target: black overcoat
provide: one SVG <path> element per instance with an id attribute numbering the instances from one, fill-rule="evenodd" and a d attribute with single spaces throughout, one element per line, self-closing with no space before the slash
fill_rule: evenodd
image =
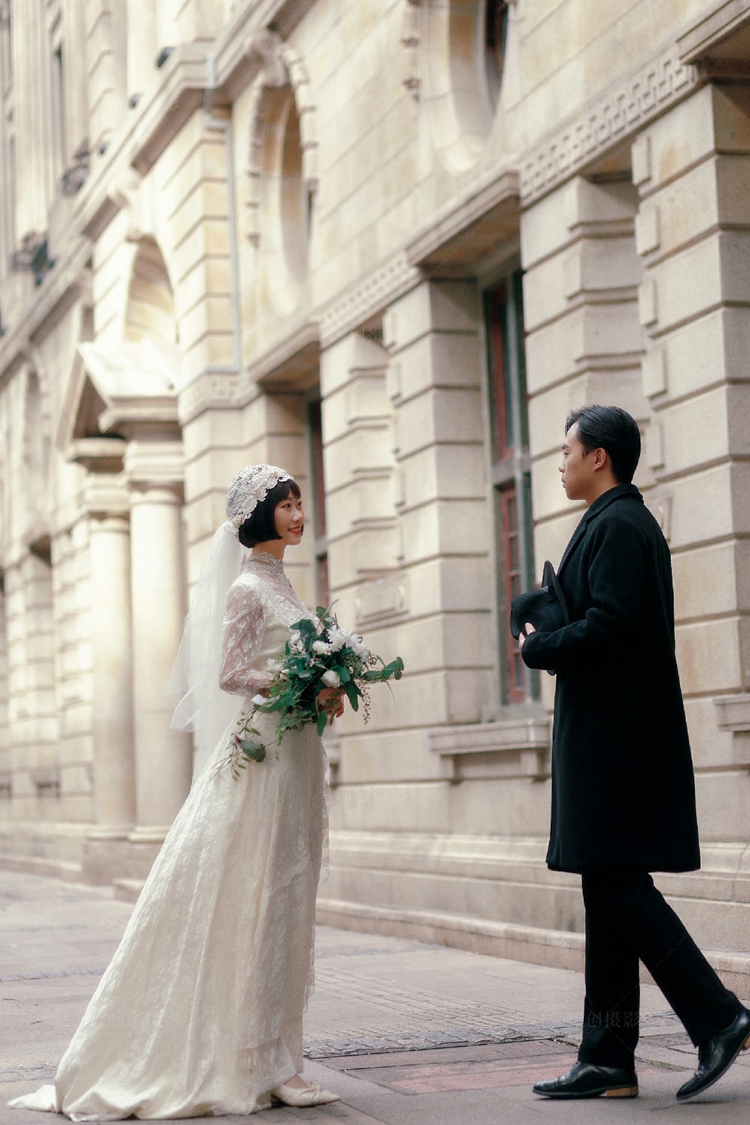
<path id="1" fill-rule="evenodd" d="M 571 624 L 553 632 L 530 634 L 521 652 L 528 667 L 551 670 L 557 674 L 552 756 L 552 803 L 551 832 L 547 863 L 552 869 L 577 872 L 588 866 L 628 866 L 649 871 L 687 871 L 700 867 L 693 768 L 675 654 L 673 591 L 669 548 L 658 525 L 635 485 L 618 485 L 600 496 L 587 510 L 568 545 L 559 568 L 559 580 L 567 599 Z"/>

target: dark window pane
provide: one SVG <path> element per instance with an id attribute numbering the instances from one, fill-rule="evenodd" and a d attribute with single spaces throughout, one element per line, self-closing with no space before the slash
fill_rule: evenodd
<path id="1" fill-rule="evenodd" d="M 512 598 L 523 591 L 523 583 L 518 564 L 517 501 L 515 486 L 511 485 L 500 490 L 502 533 L 502 553 L 505 624 L 504 628 L 507 659 L 508 702 L 522 702 L 525 698 L 525 684 L 524 667 L 518 650 L 517 643 L 510 632 L 509 623 L 509 609 Z"/>
<path id="2" fill-rule="evenodd" d="M 308 404 L 308 419 L 311 448 L 312 491 L 314 526 L 315 534 L 317 539 L 325 538 L 326 532 L 325 492 L 324 473 L 321 401 L 317 400 Z"/>
<path id="3" fill-rule="evenodd" d="M 497 99 L 502 81 L 508 21 L 508 0 L 487 0 L 486 9 L 485 36 L 485 46 L 491 91 L 493 95 L 493 101 Z"/>
<path id="4" fill-rule="evenodd" d="M 504 284 L 486 293 L 486 318 L 488 349 L 490 405 L 493 454 L 494 461 L 504 460 L 512 455 L 512 418 L 508 379 L 507 328 L 507 299 L 506 288 Z"/>
<path id="5" fill-rule="evenodd" d="M 328 557 L 326 553 L 316 557 L 317 582 L 318 596 L 320 603 L 324 606 L 328 606 L 330 601 L 330 594 L 328 570 Z"/>

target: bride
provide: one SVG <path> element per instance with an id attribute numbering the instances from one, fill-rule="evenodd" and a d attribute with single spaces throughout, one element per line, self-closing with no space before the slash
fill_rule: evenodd
<path id="1" fill-rule="evenodd" d="M 311 615 L 295 594 L 281 564 L 286 546 L 301 542 L 304 518 L 299 487 L 290 475 L 276 466 L 254 465 L 240 471 L 227 493 L 227 521 L 213 537 L 195 593 L 176 667 L 183 694 L 172 724 L 195 731 L 199 750 L 211 742 L 213 751 L 167 836 L 120 943 L 58 1068 L 55 1083 L 9 1104 L 17 1107 L 60 1113 L 75 1121 L 178 1118 L 256 1113 L 276 1100 L 299 1107 L 338 1101 L 338 1096 L 302 1080 L 302 1015 L 312 988 L 315 899 L 327 829 L 325 752 L 313 726 L 285 734 L 283 743 L 261 763 L 250 762 L 237 780 L 225 763 L 236 717 L 269 682 L 268 661 L 282 654 L 292 623 Z M 259 713 L 254 721 L 266 744 L 275 742 L 276 716 Z M 325 688 L 317 698 L 330 715 L 342 713 L 340 693 Z"/>

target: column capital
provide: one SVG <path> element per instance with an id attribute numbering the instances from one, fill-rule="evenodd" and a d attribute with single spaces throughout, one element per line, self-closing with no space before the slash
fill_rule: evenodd
<path id="1" fill-rule="evenodd" d="M 178 499 L 182 497 L 184 474 L 184 462 L 183 443 L 178 440 L 167 441 L 132 439 L 127 445 L 124 460 L 124 471 L 123 478 L 132 494 L 153 489 L 172 491 Z"/>
<path id="2" fill-rule="evenodd" d="M 67 447 L 65 455 L 67 461 L 80 464 L 91 473 L 112 475 L 121 471 L 127 442 L 122 438 L 102 436 L 78 438 L 71 441 Z"/>
<path id="3" fill-rule="evenodd" d="M 124 487 L 120 476 L 109 473 L 98 473 L 90 472 L 87 476 L 84 487 L 83 498 L 83 505 L 88 514 L 96 520 L 102 520 L 111 517 L 126 519 L 129 513 L 130 501 L 128 490 Z"/>

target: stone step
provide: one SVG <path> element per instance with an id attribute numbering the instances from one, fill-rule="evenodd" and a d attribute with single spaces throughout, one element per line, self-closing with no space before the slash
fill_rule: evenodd
<path id="1" fill-rule="evenodd" d="M 135 903 L 137 900 L 146 880 L 140 879 L 134 879 L 122 878 L 114 881 L 112 885 L 113 893 L 114 897 L 122 901 Z"/>
<path id="2" fill-rule="evenodd" d="M 546 839 L 534 838 L 470 837 L 419 834 L 335 830 L 331 832 L 331 864 L 326 896 L 343 902 L 382 904 L 398 910 L 415 908 L 550 931 L 584 933 L 584 916 L 579 875 L 549 871 L 545 863 Z M 704 844 L 702 870 L 681 874 L 658 873 L 654 879 L 702 948 L 750 952 L 750 850 L 746 845 Z"/>
<path id="3" fill-rule="evenodd" d="M 406 938 L 431 944 L 445 945 L 481 954 L 583 972 L 584 952 L 584 937 L 582 933 L 559 931 L 504 922 L 495 922 L 448 912 L 374 906 L 332 899 L 318 898 L 316 916 L 318 924 L 336 928 Z M 726 985 L 745 1001 L 750 1003 L 750 953 L 704 949 L 705 954 Z M 653 983 L 649 974 L 642 969 L 641 976 L 644 983 Z"/>
<path id="4" fill-rule="evenodd" d="M 82 882 L 82 867 L 80 863 L 67 861 L 44 856 L 36 856 L 0 853 L 0 868 L 24 873 L 57 878 L 67 882 L 75 883 Z"/>

